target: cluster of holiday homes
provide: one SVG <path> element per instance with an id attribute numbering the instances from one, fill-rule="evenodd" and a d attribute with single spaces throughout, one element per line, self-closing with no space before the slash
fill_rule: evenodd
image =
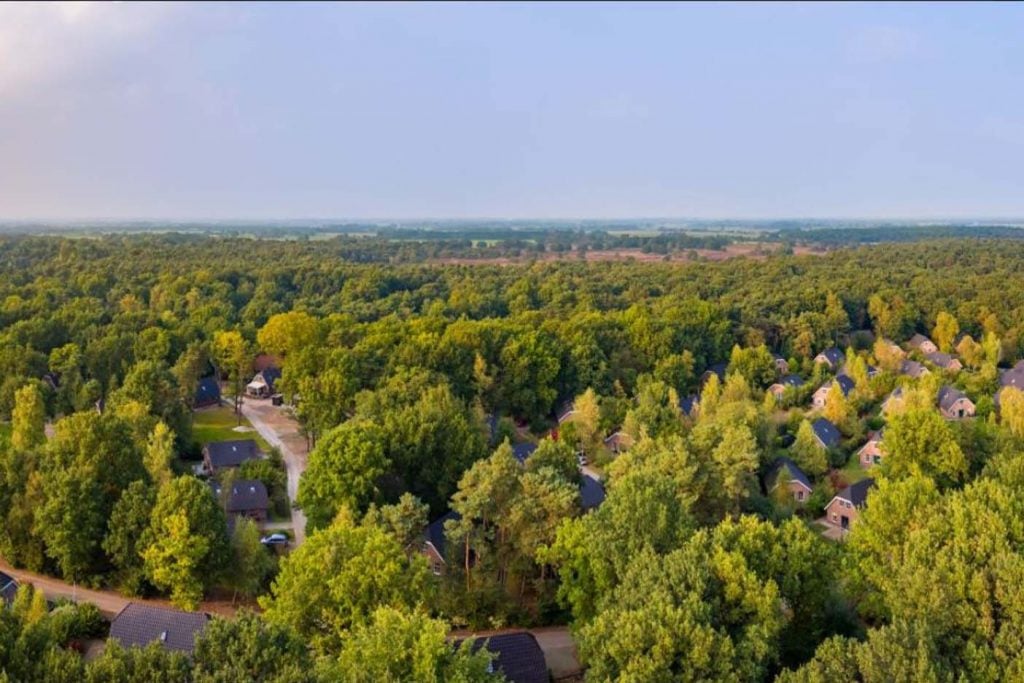
<path id="1" fill-rule="evenodd" d="M 210 621 L 210 615 L 200 612 L 186 612 L 132 601 L 111 620 L 109 639 L 118 641 L 124 647 L 144 647 L 157 642 L 164 649 L 190 656 L 194 653 L 196 639 L 204 632 Z M 510 631 L 472 639 L 474 648 L 485 648 L 495 655 L 490 669 L 513 683 L 547 683 L 551 680 L 544 655 L 533 635 L 525 631 Z M 452 645 L 457 647 L 464 639 L 453 639 Z"/>
<path id="2" fill-rule="evenodd" d="M 247 397 L 257 399 L 271 398 L 277 395 L 276 384 L 281 376 L 281 372 L 274 357 L 266 354 L 259 354 L 253 362 L 255 373 L 251 380 L 246 384 L 245 393 Z M 222 397 L 220 385 L 215 375 L 211 374 L 198 380 L 194 401 L 194 407 L 198 408 L 219 405 Z"/>
<path id="3" fill-rule="evenodd" d="M 204 473 L 211 476 L 209 483 L 212 492 L 223 505 L 228 516 L 229 524 L 239 517 L 248 518 L 258 522 L 266 521 L 270 505 L 268 492 L 263 482 L 253 479 L 236 479 L 230 482 L 230 491 L 225 491 L 220 483 L 213 477 L 222 472 L 239 468 L 243 463 L 263 457 L 256 442 L 251 439 L 209 442 L 203 446 L 202 452 Z"/>
<path id="4" fill-rule="evenodd" d="M 907 351 L 888 341 L 883 341 L 901 358 L 898 373 L 912 379 L 917 379 L 931 372 L 926 363 L 946 373 L 955 373 L 963 369 L 960 360 L 953 355 L 940 352 L 935 344 L 924 335 L 916 334 L 907 341 Z M 864 504 L 875 480 L 866 478 L 843 489 L 826 505 L 826 522 L 846 530 L 857 518 L 857 512 Z M 811 407 L 819 411 L 826 407 L 832 391 L 840 391 L 845 398 L 854 389 L 855 381 L 843 372 L 845 353 L 839 347 L 831 347 L 815 356 L 814 362 L 825 366 L 837 375 L 815 390 L 811 397 Z M 781 484 L 787 488 L 797 504 L 805 503 L 812 491 L 811 481 L 790 458 L 780 458 L 771 465 L 765 477 L 765 487 L 768 492 L 775 491 Z M 957 420 L 975 416 L 976 406 L 965 393 L 950 385 L 943 385 L 936 396 L 937 408 L 946 419 Z M 861 466 L 868 470 L 884 460 L 884 428 L 869 433 L 867 440 L 855 454 Z M 780 378 L 767 389 L 780 401 L 788 389 L 804 387 L 803 377 L 790 373 L 788 361 L 776 354 L 775 362 Z M 840 431 L 824 417 L 818 417 L 811 424 L 815 440 L 820 447 L 827 450 L 839 446 Z M 1009 386 L 1024 390 L 1024 360 L 1011 369 L 1001 371 L 1000 389 L 995 398 L 995 405 L 999 405 L 1000 394 Z M 898 407 L 903 398 L 903 388 L 896 388 L 883 402 L 881 407 L 883 415 Z M 700 396 L 696 393 L 681 400 L 679 409 L 687 415 L 694 415 L 699 408 Z M 701 379 L 702 385 L 714 373 L 724 380 L 728 366 L 723 363 L 711 366 Z M 869 378 L 876 376 L 879 370 L 869 365 L 867 369 Z M 913 353 L 925 362 L 908 358 L 908 352 Z"/>

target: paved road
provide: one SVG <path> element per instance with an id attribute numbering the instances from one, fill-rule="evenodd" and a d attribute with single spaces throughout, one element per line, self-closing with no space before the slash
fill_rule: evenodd
<path id="1" fill-rule="evenodd" d="M 245 399 L 242 405 L 242 413 L 265 440 L 280 450 L 286 467 L 287 475 L 287 494 L 293 504 L 297 499 L 299 480 L 307 465 L 308 450 L 305 438 L 300 434 L 298 422 L 287 414 L 284 408 L 273 406 L 269 400 L 253 400 Z M 295 547 L 305 540 L 306 517 L 301 510 L 293 507 L 291 512 Z"/>
<path id="2" fill-rule="evenodd" d="M 170 602 L 166 600 L 130 598 L 112 591 L 88 589 L 63 582 L 59 579 L 10 567 L 5 561 L 0 560 L 0 570 L 16 579 L 22 584 L 30 583 L 38 589 L 42 590 L 45 596 L 50 600 L 65 598 L 71 599 L 76 602 L 92 602 L 108 617 L 115 615 L 131 602 L 142 602 L 153 606 L 171 607 Z M 200 605 L 199 610 L 229 616 L 237 611 L 229 602 L 207 601 Z"/>

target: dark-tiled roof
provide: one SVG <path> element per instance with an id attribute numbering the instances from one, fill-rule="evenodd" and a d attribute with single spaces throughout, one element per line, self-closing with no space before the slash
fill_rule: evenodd
<path id="1" fill-rule="evenodd" d="M 829 449 L 838 445 L 840 440 L 840 434 L 837 428 L 828 420 L 824 418 L 818 418 L 812 423 L 812 427 L 819 440 Z"/>
<path id="2" fill-rule="evenodd" d="M 256 442 L 251 439 L 217 442 L 211 442 L 205 445 L 211 465 L 216 468 L 225 467 L 236 467 L 246 461 L 258 458 L 258 450 Z"/>
<path id="3" fill-rule="evenodd" d="M 856 507 L 861 507 L 865 502 L 869 491 L 874 485 L 876 481 L 872 478 L 866 478 L 848 486 L 838 493 L 837 497 L 844 499 L 852 503 Z"/>
<path id="4" fill-rule="evenodd" d="M 687 415 L 692 415 L 693 410 L 697 405 L 699 401 L 699 397 L 695 394 L 691 394 L 680 399 L 679 406 L 683 413 Z"/>
<path id="5" fill-rule="evenodd" d="M 724 380 L 727 372 L 728 366 L 728 362 L 720 362 L 712 364 L 708 367 L 704 374 L 712 373 L 718 375 L 720 380 Z"/>
<path id="6" fill-rule="evenodd" d="M 494 671 L 502 673 L 510 683 L 549 683 L 550 678 L 543 652 L 532 634 L 524 631 L 499 634 L 473 639 L 474 652 L 482 647 L 497 655 L 492 664 Z"/>
<path id="7" fill-rule="evenodd" d="M 221 396 L 220 387 L 215 377 L 207 377 L 199 380 L 196 391 L 195 400 L 195 405 L 203 405 L 219 403 Z"/>
<path id="8" fill-rule="evenodd" d="M 0 602 L 9 604 L 12 603 L 16 595 L 19 585 L 16 579 L 0 571 Z"/>
<path id="9" fill-rule="evenodd" d="M 110 637 L 118 640 L 124 647 L 143 646 L 155 641 L 160 642 L 166 649 L 189 653 L 193 651 L 195 638 L 207 625 L 209 618 L 206 613 L 191 613 L 170 609 L 154 607 L 133 602 L 128 604 L 111 622 Z"/>
<path id="10" fill-rule="evenodd" d="M 819 355 L 825 357 L 831 365 L 835 366 L 841 362 L 845 357 L 843 351 L 837 347 L 833 346 L 821 352 Z"/>
<path id="11" fill-rule="evenodd" d="M 790 374 L 781 378 L 779 381 L 781 384 L 794 387 L 798 387 L 803 386 L 804 382 L 803 378 L 801 376 L 794 374 Z"/>
<path id="12" fill-rule="evenodd" d="M 925 354 L 925 358 L 936 366 L 943 368 L 947 368 L 952 364 L 954 357 L 948 353 L 938 352 L 934 352 Z"/>
<path id="13" fill-rule="evenodd" d="M 908 342 L 909 346 L 913 348 L 918 348 L 924 343 L 932 341 L 927 337 L 919 333 L 915 333 Z"/>
<path id="14" fill-rule="evenodd" d="M 927 373 L 927 369 L 919 362 L 911 360 L 905 360 L 901 362 L 899 370 L 900 374 L 909 376 L 913 378 L 917 378 L 926 373 Z"/>
<path id="15" fill-rule="evenodd" d="M 274 391 L 276 382 L 281 376 L 281 370 L 277 367 L 272 365 L 265 368 L 259 373 L 263 378 L 269 389 L 272 393 Z"/>
<path id="16" fill-rule="evenodd" d="M 1023 361 L 1017 364 L 1013 369 L 1003 371 L 1000 376 L 999 381 L 1001 387 L 1013 386 L 1024 391 L 1024 366 L 1020 365 Z"/>
<path id="17" fill-rule="evenodd" d="M 959 400 L 967 397 L 963 392 L 949 385 L 945 385 L 938 391 L 938 403 L 943 410 L 947 410 L 951 409 L 954 403 Z"/>
<path id="18" fill-rule="evenodd" d="M 238 480 L 232 483 L 231 494 L 226 507 L 227 513 L 240 513 L 259 510 L 267 510 L 269 506 L 268 492 L 264 484 L 258 480 Z M 214 494 L 219 500 L 222 493 L 222 486 L 217 482 L 212 480 L 209 482 Z"/>
<path id="19" fill-rule="evenodd" d="M 788 471 L 788 477 L 793 480 L 798 481 L 809 489 L 813 488 L 807 476 L 794 461 L 787 457 L 778 457 L 771 465 L 765 477 L 766 488 L 770 491 L 775 487 L 779 476 L 784 470 Z"/>
<path id="20" fill-rule="evenodd" d="M 457 521 L 461 519 L 461 515 L 454 511 L 450 511 L 441 517 L 428 524 L 425 530 L 425 540 L 431 543 L 442 558 L 445 558 L 445 523 L 449 520 L 453 520 Z"/>
<path id="21" fill-rule="evenodd" d="M 605 491 L 601 482 L 588 475 L 584 474 L 581 478 L 580 491 L 581 501 L 581 505 L 584 510 L 589 510 L 597 508 L 604 502 L 605 496 Z"/>
<path id="22" fill-rule="evenodd" d="M 847 375 L 843 374 L 840 374 L 836 376 L 835 380 L 839 385 L 844 396 L 847 396 L 851 390 L 855 387 L 855 383 L 853 379 Z"/>
<path id="23" fill-rule="evenodd" d="M 533 452 L 537 450 L 537 445 L 533 443 L 520 443 L 512 445 L 513 454 L 520 463 L 524 463 Z"/>

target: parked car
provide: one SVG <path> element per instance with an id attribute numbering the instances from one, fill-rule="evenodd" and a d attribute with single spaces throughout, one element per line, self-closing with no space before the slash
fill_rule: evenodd
<path id="1" fill-rule="evenodd" d="M 276 533 L 263 537 L 260 542 L 266 546 L 286 546 L 290 543 L 288 536 L 282 533 Z"/>

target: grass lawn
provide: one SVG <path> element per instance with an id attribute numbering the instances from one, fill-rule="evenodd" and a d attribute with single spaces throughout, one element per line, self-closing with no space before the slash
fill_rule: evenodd
<path id="1" fill-rule="evenodd" d="M 220 406 L 213 408 L 204 408 L 196 411 L 194 415 L 193 430 L 193 439 L 200 444 L 212 442 L 245 439 L 254 439 L 264 452 L 269 451 L 269 446 L 256 430 L 245 432 L 233 431 L 238 424 L 237 417 L 231 407 L 225 406 Z M 243 415 L 241 425 L 252 429 L 251 425 Z"/>
<path id="2" fill-rule="evenodd" d="M 853 454 L 845 466 L 840 471 L 849 484 L 855 483 L 869 476 L 869 472 L 862 467 L 856 454 Z"/>

